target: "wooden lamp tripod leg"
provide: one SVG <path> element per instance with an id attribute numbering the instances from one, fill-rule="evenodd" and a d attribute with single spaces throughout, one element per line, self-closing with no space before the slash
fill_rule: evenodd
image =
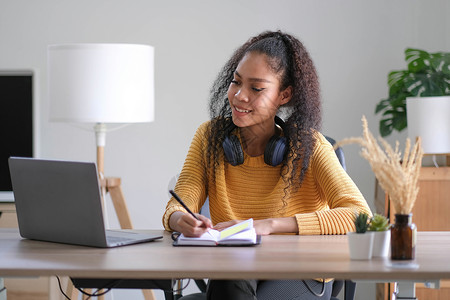
<path id="1" fill-rule="evenodd" d="M 106 191 L 110 193 L 110 196 L 115 209 L 115 211 L 122 229 L 131 229 L 133 228 L 131 220 L 127 206 L 121 186 L 121 178 L 106 178 Z"/>

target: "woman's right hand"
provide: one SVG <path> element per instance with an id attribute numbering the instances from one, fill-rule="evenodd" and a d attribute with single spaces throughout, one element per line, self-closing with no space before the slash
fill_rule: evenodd
<path id="1" fill-rule="evenodd" d="M 192 215 L 179 211 L 175 211 L 171 216 L 169 222 L 170 227 L 174 230 L 180 232 L 184 235 L 188 237 L 199 237 L 213 227 L 211 220 L 204 216 L 199 214 L 195 214 L 199 220 L 195 219 Z"/>

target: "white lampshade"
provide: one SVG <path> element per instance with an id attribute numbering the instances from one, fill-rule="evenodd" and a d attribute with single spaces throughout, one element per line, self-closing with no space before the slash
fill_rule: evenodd
<path id="1" fill-rule="evenodd" d="M 154 48 L 147 45 L 119 44 L 67 44 L 65 45 L 49 45 L 48 50 L 48 77 L 50 105 L 50 119 L 54 121 L 100 123 L 123 123 L 152 122 L 154 118 Z"/>
<path id="2" fill-rule="evenodd" d="M 407 98 L 407 109 L 408 137 L 414 142 L 416 137 L 420 136 L 424 153 L 429 154 L 445 154 L 450 153 L 450 96 L 442 96 L 440 97 L 427 97 Z"/>

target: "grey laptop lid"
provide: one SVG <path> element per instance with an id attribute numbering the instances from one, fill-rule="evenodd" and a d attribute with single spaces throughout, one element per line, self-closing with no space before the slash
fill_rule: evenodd
<path id="1" fill-rule="evenodd" d="M 11 157 L 9 163 L 11 178 L 15 200 L 20 234 L 24 238 L 63 243 L 100 247 L 111 247 L 154 240 L 163 236 L 157 236 L 117 230 L 105 232 L 101 202 L 100 188 L 95 164 L 90 162 L 78 162 Z"/>

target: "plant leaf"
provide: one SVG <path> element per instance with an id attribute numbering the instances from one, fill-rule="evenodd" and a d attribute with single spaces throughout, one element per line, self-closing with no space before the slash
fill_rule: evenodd
<path id="1" fill-rule="evenodd" d="M 449 69 L 448 67 L 450 63 L 450 54 L 448 53 L 434 53 L 431 59 L 431 65 L 434 70 L 436 70 L 436 72 L 441 72 L 445 73 L 447 69 L 447 73 Z"/>
<path id="2" fill-rule="evenodd" d="M 402 92 L 392 96 L 389 99 L 389 104 L 390 104 L 392 108 L 397 109 L 395 110 L 400 109 L 404 110 L 404 109 L 406 106 L 406 98 L 412 95 L 409 93 Z"/>
<path id="3" fill-rule="evenodd" d="M 390 119 L 381 119 L 379 123 L 379 127 L 380 135 L 383 137 L 385 137 L 391 134 L 393 129 L 392 124 L 392 120 Z"/>
<path id="4" fill-rule="evenodd" d="M 393 71 L 388 74 L 388 85 L 390 88 L 397 85 L 402 86 L 404 78 L 408 76 L 410 72 L 406 70 L 402 70 L 400 71 Z"/>
<path id="5" fill-rule="evenodd" d="M 450 75 L 450 53 L 444 53 L 446 54 L 442 54 L 442 57 L 443 63 L 441 71 L 446 75 Z M 440 62 L 436 62 L 434 63 L 438 63 Z"/>
<path id="6" fill-rule="evenodd" d="M 442 89 L 441 86 L 445 87 L 446 85 L 444 80 L 440 77 L 438 73 L 433 74 L 429 74 L 417 73 L 419 74 L 414 74 L 412 79 L 408 80 L 406 84 L 412 96 L 440 96 L 445 95 L 445 89 Z"/>
<path id="7" fill-rule="evenodd" d="M 375 114 L 377 114 L 382 111 L 387 107 L 389 106 L 389 101 L 388 99 L 384 99 L 380 101 L 377 105 L 375 110 Z"/>
<path id="8" fill-rule="evenodd" d="M 392 121 L 392 125 L 393 129 L 394 129 L 400 132 L 400 131 L 404 130 L 407 126 L 407 119 L 406 112 L 399 112 L 397 111 L 393 116 Z"/>
<path id="9" fill-rule="evenodd" d="M 405 50 L 405 59 L 407 63 L 408 70 L 413 73 L 415 73 L 423 71 L 427 69 L 431 69 L 432 68 L 431 63 L 431 55 L 427 52 L 423 50 L 417 49 L 409 48 Z"/>

